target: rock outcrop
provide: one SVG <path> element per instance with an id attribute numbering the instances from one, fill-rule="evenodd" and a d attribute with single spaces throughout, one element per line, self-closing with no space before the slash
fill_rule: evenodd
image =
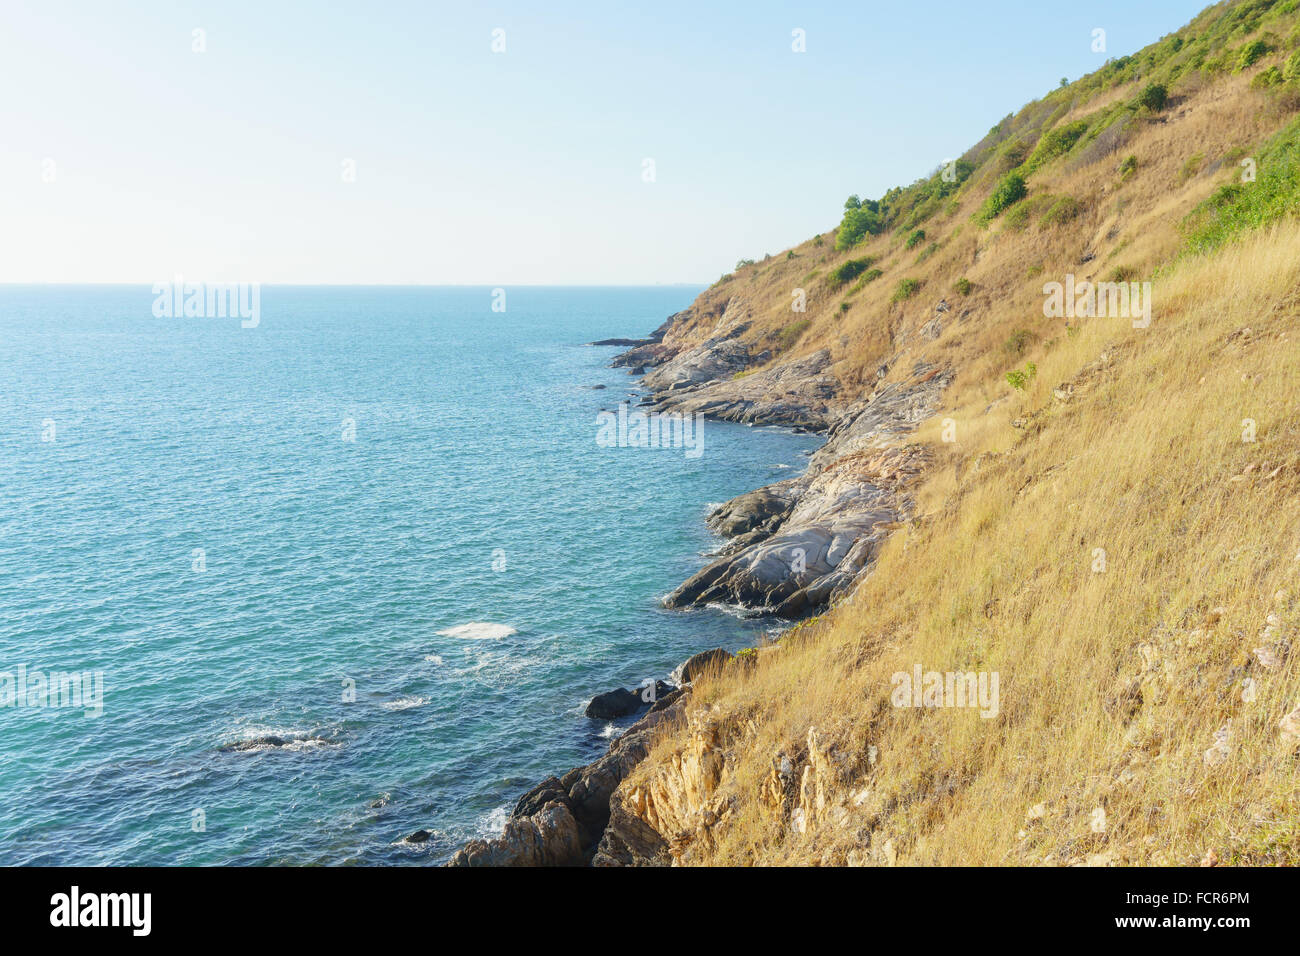
<path id="1" fill-rule="evenodd" d="M 714 847 L 713 834 L 732 814 L 736 783 L 731 760 L 740 748 L 753 747 L 750 722 L 727 717 L 704 705 L 687 714 L 685 741 L 656 764 L 651 774 L 639 775 L 613 793 L 608 823 L 592 862 L 596 866 L 661 866 L 696 863 Z M 793 833 L 807 833 L 817 829 L 844 827 L 853 808 L 870 800 L 870 760 L 864 764 L 830 744 L 813 727 L 797 752 L 772 754 L 772 769 L 760 785 L 757 800 Z M 830 859 L 827 863 L 887 862 L 887 846 L 876 846 L 870 833 L 861 833 L 859 859 Z"/>
<path id="2" fill-rule="evenodd" d="M 640 384 L 653 394 L 648 404 L 661 412 L 701 413 L 719 420 L 783 425 L 821 430 L 836 422 L 840 410 L 835 406 L 841 383 L 829 372 L 830 352 L 824 349 L 803 357 L 769 365 L 773 357 L 769 349 L 754 350 L 741 339 L 751 326 L 749 308 L 742 297 L 732 297 L 701 341 L 686 341 L 681 330 L 696 317 L 689 310 L 675 315 L 655 333 L 659 340 L 629 350 L 613 359 L 613 364 L 644 376 Z"/>
<path id="3" fill-rule="evenodd" d="M 655 681 L 652 688 L 648 683 L 634 691 L 621 688 L 597 695 L 589 702 L 584 715 L 591 718 L 610 720 L 630 715 L 652 704 L 671 693 L 675 687 L 662 681 Z"/>
<path id="4" fill-rule="evenodd" d="M 720 603 L 761 610 L 790 620 L 846 596 L 887 535 L 910 517 L 912 504 L 906 488 L 926 462 L 922 447 L 905 445 L 905 435 L 932 413 L 952 375 L 939 368 L 917 362 L 908 378 L 878 385 L 868 397 L 844 405 L 841 384 L 830 371 L 831 355 L 827 349 L 773 364 L 769 353 L 752 354 L 744 335 L 751 327 L 749 308 L 741 296 L 732 296 L 716 318 L 683 311 L 654 333 L 658 340 L 620 355 L 614 363 L 647 370 L 640 384 L 652 394 L 644 404 L 656 411 L 703 415 L 714 419 L 756 424 L 776 424 L 826 432 L 827 440 L 802 475 L 734 498 L 709 515 L 709 527 L 730 540 L 713 560 L 664 599 L 667 607 L 680 608 Z M 931 323 L 937 336 L 947 305 L 941 302 Z M 890 368 L 886 362 L 876 378 L 882 380 Z"/>
<path id="5" fill-rule="evenodd" d="M 801 359 L 736 376 L 753 363 L 744 344 L 719 342 L 706 344 L 707 352 L 701 355 L 691 354 L 646 374 L 641 385 L 655 391 L 651 404 L 658 411 L 692 414 L 698 412 L 714 419 L 755 424 L 773 424 L 817 430 L 828 428 L 836 418 L 835 402 L 840 383 L 828 372 L 830 351 L 823 349 Z M 703 378 L 713 369 L 725 378 Z"/>
<path id="6" fill-rule="evenodd" d="M 805 474 L 738 497 L 716 509 L 708 519 L 714 531 L 733 538 L 717 559 L 694 575 L 665 599 L 666 606 L 679 608 L 719 602 L 761 609 L 790 619 L 847 594 L 886 536 L 910 515 L 911 503 L 905 489 L 921 470 L 927 457 L 921 446 L 901 444 L 902 437 L 933 410 L 949 377 L 932 367 L 918 366 L 908 382 L 885 385 L 851 408 L 829 432 L 827 444 L 814 455 Z"/>
<path id="7" fill-rule="evenodd" d="M 675 690 L 655 702 L 648 713 L 612 742 L 605 756 L 587 766 L 571 770 L 562 777 L 550 777 L 520 797 L 499 838 L 471 841 L 453 856 L 448 866 L 580 866 L 590 863 L 605 832 L 611 810 L 611 797 L 618 786 L 649 752 L 653 731 L 662 721 L 679 718 L 687 700 L 686 690 Z"/>
<path id="8" fill-rule="evenodd" d="M 749 327 L 745 302 L 733 296 L 704 339 L 686 343 L 676 333 L 691 315 L 675 315 L 647 341 L 620 355 L 613 363 L 643 374 L 654 410 L 704 414 L 715 419 L 825 430 L 828 439 L 801 476 L 741 495 L 717 508 L 708 518 L 711 529 L 731 539 L 715 559 L 664 600 L 672 608 L 723 602 L 761 609 L 790 619 L 848 594 L 886 536 L 912 513 L 908 487 L 927 460 L 923 447 L 905 442 L 907 433 L 932 413 L 950 377 L 947 371 L 917 363 L 908 379 L 880 385 L 868 397 L 844 407 L 828 350 L 769 366 L 770 353 L 753 354 L 741 337 Z M 694 655 L 673 673 L 682 688 L 657 697 L 648 713 L 613 741 L 601 759 L 543 782 L 519 799 L 500 837 L 469 842 L 448 864 L 454 866 L 666 865 L 690 860 L 694 848 L 709 845 L 711 829 L 725 819 L 731 808 L 721 789 L 735 732 L 704 708 L 688 713 L 690 683 L 704 668 L 723 665 L 732 655 L 720 648 Z M 822 752 L 811 734 L 800 777 L 784 781 L 779 760 L 774 780 L 763 784 L 776 810 L 802 829 L 839 810 L 828 806 L 823 778 L 845 774 L 835 755 Z M 653 730 L 666 720 L 689 720 L 689 746 L 635 786 L 622 785 L 649 752 Z M 587 716 L 611 719 L 635 712 L 642 698 L 630 690 L 616 690 L 593 698 Z"/>
<path id="9" fill-rule="evenodd" d="M 691 683 L 704 671 L 712 667 L 719 666 L 732 658 L 732 654 L 722 648 L 715 648 L 710 650 L 698 653 L 689 658 L 675 669 L 671 677 L 679 686 Z"/>

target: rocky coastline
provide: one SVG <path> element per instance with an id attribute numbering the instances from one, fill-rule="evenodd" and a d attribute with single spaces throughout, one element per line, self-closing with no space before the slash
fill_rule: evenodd
<path id="1" fill-rule="evenodd" d="M 471 841 L 454 855 L 448 866 L 554 866 L 621 865 L 637 860 L 659 859 L 662 849 L 654 837 L 633 825 L 610 826 L 612 796 L 620 784 L 649 752 L 655 728 L 667 720 L 680 719 L 690 695 L 692 681 L 704 668 L 720 666 L 733 655 L 720 648 L 694 655 L 674 671 L 675 686 L 656 681 L 646 714 L 611 742 L 606 754 L 590 764 L 544 780 L 519 798 L 499 838 Z"/>
<path id="2" fill-rule="evenodd" d="M 745 301 L 733 296 L 712 328 L 701 334 L 690 309 L 669 318 L 646 339 L 612 339 L 590 344 L 630 346 L 611 363 L 641 377 L 647 411 L 701 414 L 713 420 L 792 427 L 825 434 L 825 444 L 812 456 L 803 474 L 739 496 L 719 506 L 707 518 L 708 527 L 729 540 L 711 561 L 663 600 L 668 608 L 689 608 L 721 603 L 795 621 L 848 596 L 888 534 L 915 515 L 909 487 L 928 464 L 927 449 L 907 438 L 918 422 L 933 414 L 952 372 L 920 362 L 884 384 L 891 362 L 880 365 L 876 387 L 864 398 L 846 399 L 846 389 L 830 371 L 831 354 L 825 349 L 784 361 L 743 341 L 751 323 Z M 669 865 L 674 858 L 665 837 L 628 808 L 618 786 L 649 753 L 657 726 L 686 719 L 693 677 L 702 667 L 724 667 L 731 654 L 718 648 L 694 656 L 675 671 L 672 684 L 656 683 L 647 712 L 611 743 L 605 755 L 590 764 L 544 780 L 519 799 L 499 838 L 472 841 L 454 855 L 449 866 Z M 617 690 L 595 696 L 587 715 L 606 718 L 634 713 L 640 702 L 633 691 Z M 942 302 L 931 324 L 946 318 Z"/>

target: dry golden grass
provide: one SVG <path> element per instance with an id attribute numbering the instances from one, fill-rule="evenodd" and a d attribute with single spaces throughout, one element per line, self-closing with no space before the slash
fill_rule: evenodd
<path id="1" fill-rule="evenodd" d="M 1060 226 L 1042 226 L 1033 220 L 1019 232 L 1002 219 L 985 228 L 972 221 L 987 192 L 973 189 L 964 192 L 955 212 L 941 212 L 923 225 L 928 237 L 913 250 L 904 249 L 905 236 L 892 233 L 872 238 L 849 251 L 835 251 L 833 232 L 823 234 L 821 247 L 811 241 L 742 269 L 704 293 L 693 307 L 695 322 L 686 329 L 686 339 L 702 340 L 716 333 L 717 320 L 735 302 L 753 324 L 745 336 L 754 351 L 773 350 L 773 363 L 829 347 L 835 373 L 850 395 L 874 386 L 877 367 L 888 360 L 895 377 L 905 377 L 917 359 L 951 365 L 957 369 L 956 394 L 998 379 L 1016 363 L 1001 348 L 1012 332 L 1023 328 L 1039 333 L 1040 344 L 1056 333 L 1041 319 L 1042 283 L 1068 274 L 1102 279 L 1122 265 L 1146 280 L 1180 248 L 1179 220 L 1238 170 L 1225 156 L 1257 146 L 1283 123 L 1267 93 L 1248 89 L 1255 70 L 1187 89 L 1164 115 L 1139 121 L 1137 131 L 1116 155 L 1077 169 L 1067 157 L 1031 176 L 1029 198 L 1071 196 L 1082 205 L 1079 218 Z M 884 275 L 855 291 L 856 280 L 836 289 L 827 278 L 841 263 L 866 256 Z M 945 335 L 932 344 L 917 335 L 942 298 L 951 306 Z M 1140 83 L 1118 88 L 1085 104 L 1077 113 L 1087 116 L 1135 93 Z M 805 319 L 808 327 L 789 351 L 782 354 L 776 343 L 780 330 Z M 920 279 L 921 293 L 899 304 L 889 301 L 902 278 Z M 1116 167 L 1128 154 L 1139 157 L 1138 171 L 1122 181 Z M 792 312 L 793 290 L 806 291 L 807 313 Z M 976 286 L 967 298 L 957 293 L 953 285 L 964 276 Z M 1199 174 L 1184 179 L 1182 168 L 1199 155 Z M 940 248 L 919 265 L 916 259 L 934 241 Z M 1018 361 L 1037 358 L 1033 349 Z"/>
<path id="2" fill-rule="evenodd" d="M 1284 633 L 1300 622 L 1300 382 L 1300 333 L 1294 332 L 1300 276 L 1300 228 L 1288 223 L 1209 259 L 1180 262 L 1157 281 L 1152 328 L 1135 330 L 1123 319 L 1092 319 L 1037 350 L 1038 375 L 1023 395 L 996 381 L 992 354 L 977 355 L 965 387 L 949 391 L 959 401 L 918 432 L 917 440 L 935 443 L 937 464 L 919 492 L 919 522 L 896 534 L 852 601 L 792 635 L 751 670 L 734 669 L 698 686 L 696 700 L 731 718 L 735 747 L 727 787 L 738 798 L 707 862 L 836 862 L 866 843 L 917 864 L 1036 864 L 1040 862 L 1197 862 L 1211 851 L 1223 862 L 1300 862 L 1300 766 L 1276 727 L 1300 694 L 1295 657 L 1275 671 L 1251 662 L 1269 614 L 1279 615 Z M 857 800 L 849 823 L 794 834 L 785 819 L 754 799 L 777 753 L 797 753 L 812 726 L 854 764 Z M 891 708 L 891 675 L 919 664 L 926 670 L 999 672 L 1002 711 L 985 720 L 972 710 Z M 1231 720 L 1231 753 L 1221 766 L 1206 768 L 1202 754 Z M 647 774 L 682 741 L 670 735 L 637 774 Z M 957 445 L 940 442 L 940 418 L 957 421 Z M 1075 386 L 1067 403 L 1052 397 L 1057 382 Z M 1246 419 L 1255 421 L 1257 442 L 1242 441 Z M 1097 807 L 1105 811 L 1105 832 L 1090 826 Z M 1258 684 L 1252 702 L 1242 700 L 1247 678 Z M 1102 548 L 1106 571 L 1092 571 Z M 1046 816 L 1026 821 L 1037 803 Z"/>
<path id="3" fill-rule="evenodd" d="M 925 222 L 926 241 L 908 251 L 900 233 L 875 237 L 848 252 L 835 252 L 833 233 L 741 270 L 699 297 L 687 338 L 708 336 L 728 307 L 747 316 L 756 351 L 798 319 L 808 326 L 781 359 L 827 347 L 848 399 L 871 391 L 882 363 L 904 378 L 918 359 L 954 369 L 944 408 L 908 440 L 931 446 L 933 465 L 914 489 L 917 518 L 894 534 L 850 600 L 792 631 L 749 666 L 732 665 L 697 681 L 691 705 L 716 730 L 725 762 L 707 839 L 691 838 L 688 861 L 706 863 L 1105 864 L 1300 863 L 1300 756 L 1278 723 L 1300 703 L 1300 647 L 1278 666 L 1264 667 L 1253 649 L 1285 639 L 1300 623 L 1300 226 L 1289 221 L 1205 258 L 1184 258 L 1179 223 L 1291 116 L 1292 103 L 1249 88 L 1250 78 L 1284 56 L 1280 50 L 1241 74 L 1183 77 L 1163 115 L 1144 118 L 1117 154 L 1083 167 L 1061 159 L 1033 173 L 1022 228 L 1006 212 L 987 229 L 972 221 L 988 188 L 963 190 L 958 204 Z M 1143 330 L 1120 318 L 1045 319 L 1044 282 L 1109 278 L 1118 267 L 1154 284 L 1154 321 Z M 892 674 L 922 670 L 999 673 L 999 714 L 987 720 L 970 708 L 892 707 Z M 773 765 L 805 766 L 814 729 L 820 752 L 834 752 L 838 771 L 828 803 L 844 808 L 792 826 L 792 802 L 771 799 Z M 693 726 L 670 727 L 626 785 L 634 788 L 692 766 Z M 872 284 L 831 289 L 826 276 L 846 260 L 865 256 L 884 274 Z M 1138 83 L 1103 93 L 1065 115 L 1069 121 L 1134 96 Z M 1078 216 L 1045 226 L 1038 215 L 1060 195 L 1078 201 Z M 1014 391 L 1003 376 L 1030 361 L 1038 370 L 1024 391 Z M 942 298 L 948 305 L 937 341 L 918 335 Z M 921 294 L 897 304 L 889 300 L 902 277 L 921 280 Z M 807 314 L 789 309 L 794 288 L 808 290 Z M 1218 763 L 1204 756 L 1226 727 L 1227 744 Z M 1137 170 L 1122 178 L 1117 165 L 1130 154 Z M 975 285 L 966 297 L 953 288 L 962 276 Z M 918 264 L 917 255 L 935 240 L 940 247 Z"/>
<path id="4" fill-rule="evenodd" d="M 1276 727 L 1300 696 L 1300 670 L 1293 659 L 1274 671 L 1249 662 L 1270 612 L 1290 631 L 1300 618 L 1300 334 L 1294 331 L 1300 282 L 1300 227 L 1288 224 L 1208 260 L 1186 262 L 1158 282 L 1154 323 L 1141 331 L 1118 319 L 1093 319 L 1042 357 L 1034 385 L 986 414 L 982 397 L 942 414 L 957 421 L 958 444 L 943 444 L 937 420 L 916 437 L 934 443 L 939 462 L 920 493 L 919 521 L 896 533 L 851 601 L 791 635 L 752 668 L 733 668 L 697 684 L 695 702 L 721 714 L 733 737 L 726 791 L 737 799 L 726 823 L 715 828 L 708 863 L 843 862 L 854 848 L 888 846 L 901 863 L 998 865 L 1064 862 L 1195 863 L 1211 852 L 1224 863 L 1300 862 L 1300 764 Z M 855 767 L 849 787 L 859 801 L 846 822 L 798 832 L 756 797 L 777 753 L 798 754 L 812 726 Z M 890 707 L 891 676 L 919 664 L 927 671 L 998 671 L 1001 713 L 989 720 L 968 709 L 911 709 Z M 1207 768 L 1201 755 L 1231 720 L 1231 753 L 1222 765 Z M 641 780 L 683 746 L 682 734 L 668 735 L 636 774 Z M 1050 382 L 1075 382 L 1069 402 L 1055 401 Z M 1256 443 L 1243 442 L 1243 419 L 1256 421 Z M 1105 810 L 1105 832 L 1092 832 L 1095 809 Z M 1258 684 L 1252 702 L 1242 700 L 1247 677 Z M 1093 571 L 1098 547 L 1106 552 L 1105 572 Z M 1039 803 L 1046 813 L 1031 823 L 1027 811 Z"/>

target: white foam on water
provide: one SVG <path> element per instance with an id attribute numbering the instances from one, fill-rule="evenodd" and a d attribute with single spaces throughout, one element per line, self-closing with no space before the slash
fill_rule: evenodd
<path id="1" fill-rule="evenodd" d="M 443 661 L 442 656 L 435 654 L 424 655 L 424 660 L 439 666 L 443 666 Z"/>
<path id="2" fill-rule="evenodd" d="M 380 706 L 387 710 L 394 711 L 400 711 L 419 707 L 423 706 L 429 702 L 429 698 L 417 696 L 403 696 L 392 701 L 384 702 Z"/>
<path id="3" fill-rule="evenodd" d="M 253 748 L 253 752 L 265 749 L 275 749 L 292 752 L 308 750 L 319 747 L 337 747 L 342 746 L 335 742 L 313 737 L 309 737 L 291 741 L 279 748 L 267 747 L 261 747 Z"/>
<path id="4" fill-rule="evenodd" d="M 482 622 L 472 622 L 438 631 L 438 635 L 469 640 L 484 640 L 499 639 L 513 635 L 517 633 L 516 629 L 507 625 Z"/>
<path id="5" fill-rule="evenodd" d="M 456 680 L 470 680 L 487 686 L 502 687 L 517 686 L 524 674 L 543 663 L 535 656 L 523 656 L 503 651 L 480 649 L 466 651 L 465 665 L 455 669 L 452 675 Z"/>
<path id="6" fill-rule="evenodd" d="M 732 617 L 740 619 L 750 619 L 760 615 L 761 611 L 757 609 L 748 607 L 742 605 L 723 602 L 709 602 L 706 606 L 708 609 L 720 611 Z"/>
<path id="7" fill-rule="evenodd" d="M 222 747 L 229 747 L 248 742 L 256 742 L 251 746 L 244 746 L 230 752 L 249 754 L 269 751 L 298 752 L 322 747 L 331 748 L 341 747 L 341 743 L 314 735 L 314 731 L 281 728 L 257 724 L 242 727 L 224 741 Z M 285 742 L 279 745 L 260 741 L 277 738 Z"/>
<path id="8" fill-rule="evenodd" d="M 478 835 L 483 838 L 491 839 L 500 837 L 504 831 L 511 807 L 503 806 L 493 810 L 479 821 L 477 828 Z"/>

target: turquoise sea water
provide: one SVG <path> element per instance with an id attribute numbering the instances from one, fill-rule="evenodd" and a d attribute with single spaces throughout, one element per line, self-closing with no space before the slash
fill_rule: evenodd
<path id="1" fill-rule="evenodd" d="M 499 829 L 506 808 L 535 781 L 598 756 L 613 729 L 580 713 L 593 693 L 664 675 L 688 654 L 716 645 L 745 646 L 768 624 L 717 611 L 666 612 L 657 600 L 700 566 L 717 542 L 702 524 L 709 504 L 793 474 L 817 438 L 708 422 L 702 452 L 598 447 L 596 413 L 626 400 L 635 380 L 606 366 L 616 349 L 583 347 L 594 338 L 641 335 L 689 303 L 698 288 L 509 288 L 506 312 L 492 312 L 490 288 L 262 288 L 257 328 L 226 318 L 155 319 L 149 287 L 0 287 L 0 671 L 102 671 L 103 715 L 68 708 L 0 707 L 0 864 L 430 863 L 442 861 L 467 838 Z M 474 640 L 439 632 L 477 621 L 515 629 L 509 636 Z M 220 748 L 272 734 L 290 745 L 237 752 Z M 421 827 L 433 833 L 422 847 L 399 842 Z"/>

